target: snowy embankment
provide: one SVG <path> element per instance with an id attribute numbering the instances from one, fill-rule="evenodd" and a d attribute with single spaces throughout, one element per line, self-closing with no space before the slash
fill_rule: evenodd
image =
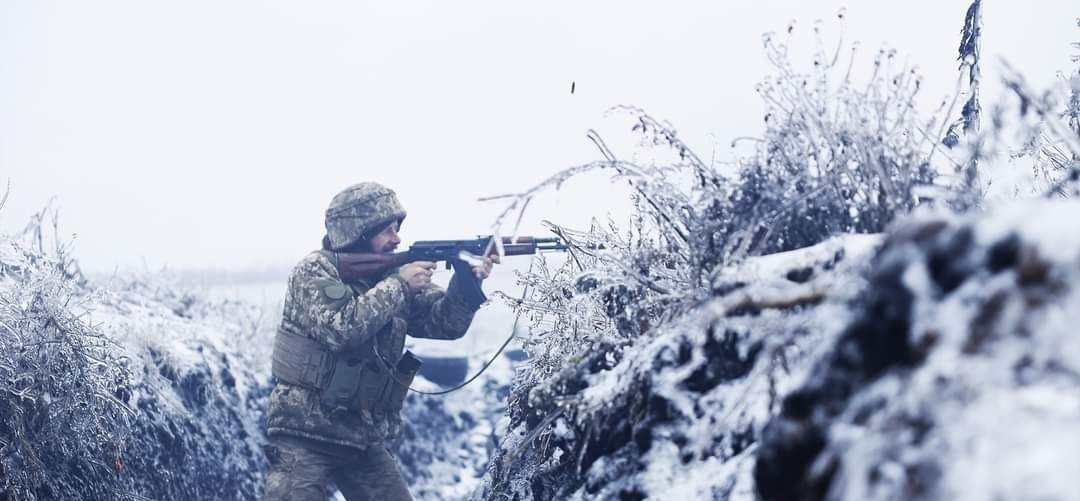
<path id="1" fill-rule="evenodd" d="M 180 291 L 166 278 L 115 277 L 98 286 L 84 279 L 71 260 L 25 236 L 0 240 L 0 428 L 0 493 L 14 499 L 165 499 L 182 496 L 194 499 L 251 499 L 260 487 L 266 466 L 262 451 L 261 414 L 268 388 L 265 338 L 268 326 L 257 307 L 233 301 L 208 302 Z"/>
<path id="2" fill-rule="evenodd" d="M 712 298 L 685 316 L 628 345 L 594 350 L 545 384 L 531 388 L 510 411 L 509 429 L 474 500 L 636 499 L 797 500 L 1004 499 L 1080 500 L 1072 480 L 1080 466 L 1071 444 L 1080 444 L 1080 306 L 1080 233 L 1070 224 L 1080 204 L 1061 201 L 1032 203 L 968 217 L 915 216 L 896 226 L 887 236 L 843 236 L 806 249 L 752 259 L 715 279 Z"/>
<path id="3" fill-rule="evenodd" d="M 0 238 L 0 499 L 162 499 L 239 500 L 260 498 L 268 466 L 264 454 L 263 414 L 270 387 L 270 354 L 280 306 L 213 297 L 205 290 L 193 289 L 165 274 L 118 276 L 93 282 L 84 279 L 71 259 L 42 247 L 34 234 Z M 473 489 L 484 471 L 495 420 L 502 414 L 510 374 L 509 361 L 501 360 L 477 382 L 449 398 L 409 396 L 404 413 L 409 425 L 396 449 L 405 475 L 417 499 L 460 499 Z M 437 388 L 418 379 L 429 390 Z"/>
<path id="4" fill-rule="evenodd" d="M 1075 484 L 1080 462 L 1075 450 L 1080 438 L 1080 233 L 1074 223 L 1080 203 L 1034 202 L 963 219 L 915 218 L 897 227 L 874 262 L 870 285 L 854 308 L 856 317 L 804 385 L 785 399 L 781 415 L 767 426 L 758 456 L 758 487 L 766 500 L 975 500 L 998 499 L 1080 500 Z"/>
<path id="5" fill-rule="evenodd" d="M 6 385 L 0 395 L 3 407 L 3 491 L 19 499 L 115 499 L 130 495 L 157 498 L 181 494 L 211 499 L 237 498 L 254 489 L 264 468 L 258 446 L 257 412 L 265 386 L 243 353 L 228 341 L 244 339 L 250 312 L 238 304 L 209 305 L 166 288 L 153 288 L 138 280 L 118 280 L 108 289 L 97 289 L 62 269 L 60 262 L 5 242 L 0 277 L 0 315 L 3 319 L 2 369 Z"/>
<path id="6" fill-rule="evenodd" d="M 475 499 L 721 499 L 735 493 L 751 497 L 755 444 L 760 431 L 779 404 L 779 400 L 804 378 L 809 360 L 816 359 L 851 317 L 845 301 L 862 287 L 861 271 L 880 237 L 852 236 L 832 240 L 806 249 L 752 259 L 743 266 L 714 279 L 714 298 L 680 319 L 627 346 L 596 349 L 578 363 L 519 399 L 526 406 L 511 409 L 510 430 L 494 458 L 483 488 L 475 494 Z"/>

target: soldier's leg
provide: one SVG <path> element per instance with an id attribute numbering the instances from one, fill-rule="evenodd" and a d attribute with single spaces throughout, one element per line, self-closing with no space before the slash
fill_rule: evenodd
<path id="1" fill-rule="evenodd" d="M 270 469 L 263 501 L 327 501 L 327 486 L 332 482 L 332 470 L 339 465 L 340 459 L 299 446 L 290 444 L 274 444 L 268 448 L 268 459 L 270 463 Z"/>
<path id="2" fill-rule="evenodd" d="M 348 501 L 413 501 L 398 468 L 395 460 L 387 450 L 381 447 L 371 447 L 334 471 L 334 480 L 341 492 Z"/>

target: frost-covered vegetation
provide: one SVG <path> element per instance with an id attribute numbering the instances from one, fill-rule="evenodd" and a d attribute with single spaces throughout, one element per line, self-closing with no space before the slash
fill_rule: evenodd
<path id="1" fill-rule="evenodd" d="M 633 130 L 657 157 L 649 164 L 620 160 L 593 131 L 589 135 L 605 159 L 566 170 L 525 193 L 515 195 L 505 214 L 520 210 L 541 190 L 587 170 L 610 169 L 631 185 L 637 210 L 630 225 L 598 224 L 579 232 L 553 225 L 552 230 L 575 246 L 571 261 L 554 270 L 541 261 L 536 271 L 523 277 L 522 283 L 534 289 L 529 301 L 512 302 L 540 328 L 532 340 L 544 345 L 537 353 L 538 376 L 546 376 L 581 347 L 580 337 L 618 342 L 635 338 L 707 299 L 714 276 L 750 257 L 814 245 L 838 234 L 882 232 L 898 215 L 909 212 L 938 179 L 930 161 L 938 144 L 927 132 L 936 122 L 921 115 L 914 105 L 922 78 L 910 67 L 896 67 L 896 51 L 880 50 L 868 62 L 841 40 L 827 43 L 820 24 L 815 25 L 812 62 L 804 68 L 789 58 L 789 47 L 802 43 L 793 24 L 783 35 L 764 35 L 764 52 L 776 71 L 757 86 L 766 110 L 762 137 L 738 139 L 755 143 L 754 153 L 739 159 L 736 172 L 726 175 L 703 161 L 679 138 L 674 128 L 638 109 L 621 106 L 614 111 L 629 115 Z M 593 252 L 599 244 L 608 251 Z"/>
<path id="2" fill-rule="evenodd" d="M 121 490 L 117 482 L 95 482 L 95 476 L 113 480 L 123 463 L 119 451 L 130 432 L 134 414 L 127 403 L 132 387 L 130 373 L 120 352 L 104 335 L 77 312 L 83 299 L 77 295 L 82 278 L 60 248 L 51 260 L 42 253 L 40 216 L 26 234 L 38 244 L 37 251 L 14 245 L 0 247 L 0 375 L 0 474 L 6 499 L 73 498 L 80 492 L 101 492 L 103 497 Z M 56 467 L 90 473 L 86 475 L 57 475 Z"/>
<path id="3" fill-rule="evenodd" d="M 680 317 L 659 326 L 647 336 L 623 347 L 603 342 L 591 344 L 589 352 L 554 375 L 524 389 L 520 379 L 515 387 L 507 436 L 492 461 L 489 479 L 477 496 L 483 499 L 722 499 L 729 493 L 751 493 L 754 445 L 762 427 L 786 393 L 802 376 L 806 362 L 818 355 L 849 315 L 842 295 L 831 291 L 857 291 L 862 281 L 858 272 L 879 239 L 868 236 L 829 241 L 807 249 L 750 259 L 737 271 L 718 276 L 712 284 L 713 297 Z"/>
<path id="4" fill-rule="evenodd" d="M 114 277 L 106 287 L 97 287 L 84 278 L 53 225 L 52 239 L 42 224 L 46 211 L 42 211 L 22 234 L 0 237 L 0 408 L 0 490 L 7 499 L 159 499 L 182 496 L 200 499 L 245 499 L 258 490 L 266 466 L 261 451 L 261 411 L 268 388 L 264 370 L 266 353 L 249 352 L 266 330 L 254 308 L 235 302 L 211 304 L 174 289 L 165 277 Z"/>
<path id="5" fill-rule="evenodd" d="M 1041 327 L 1048 317 L 1061 326 L 1080 310 L 1067 299 L 1080 242 L 1064 216 L 1077 208 L 1065 202 L 1026 206 L 1022 197 L 1075 197 L 1080 169 L 1080 71 L 1068 75 L 1060 87 L 1035 92 L 1019 75 L 1007 74 L 1008 100 L 992 107 L 988 124 L 982 124 L 980 50 L 982 2 L 974 1 L 965 16 L 958 55 L 962 93 L 927 115 L 915 106 L 921 78 L 886 49 L 868 58 L 838 42 L 826 42 L 821 23 L 813 27 L 815 49 L 803 65 L 790 58 L 798 29 L 764 36 L 765 54 L 776 70 L 757 88 L 767 110 L 764 132 L 752 141 L 754 153 L 739 160 L 736 172 L 723 174 L 703 162 L 679 139 L 673 127 L 633 108 L 624 108 L 645 145 L 663 150 L 651 164 L 620 160 L 594 132 L 589 135 L 604 159 L 567 170 L 522 194 L 510 195 L 506 217 L 523 210 L 533 196 L 586 170 L 609 169 L 632 186 L 636 210 L 631 225 L 599 224 L 578 231 L 551 225 L 574 249 L 560 267 L 541 261 L 520 279 L 532 292 L 523 300 L 505 299 L 535 326 L 525 343 L 534 359 L 515 375 L 505 436 L 474 499 L 548 500 L 553 499 L 1078 499 L 1068 484 L 1077 467 L 1061 444 L 1074 442 L 1080 427 L 1072 397 L 1080 385 L 1065 359 L 1076 350 L 1055 327 Z M 1009 193 L 1020 209 L 987 214 L 993 169 L 1022 168 L 1031 161 L 1029 188 Z M 1013 446 L 1039 460 L 1021 467 L 997 460 Z M 1050 219 L 1060 224 L 1025 231 L 1024 219 Z M 996 406 L 1012 419 L 1010 433 L 999 433 Z M 889 235 L 880 254 L 874 257 L 883 232 Z"/>

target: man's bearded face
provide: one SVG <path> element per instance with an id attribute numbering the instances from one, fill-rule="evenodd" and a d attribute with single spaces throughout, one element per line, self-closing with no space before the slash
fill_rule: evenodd
<path id="1" fill-rule="evenodd" d="M 370 240 L 372 252 L 379 253 L 389 253 L 394 251 L 401 242 L 398 233 L 400 226 L 399 222 L 393 222 L 385 227 L 383 230 L 374 236 Z"/>

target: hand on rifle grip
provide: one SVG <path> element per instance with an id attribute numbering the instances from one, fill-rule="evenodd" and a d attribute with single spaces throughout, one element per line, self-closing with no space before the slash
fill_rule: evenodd
<path id="1" fill-rule="evenodd" d="M 407 285 L 412 293 L 418 292 L 431 285 L 431 279 L 436 263 L 428 261 L 417 261 L 404 266 L 400 269 L 399 274 L 401 278 Z"/>

